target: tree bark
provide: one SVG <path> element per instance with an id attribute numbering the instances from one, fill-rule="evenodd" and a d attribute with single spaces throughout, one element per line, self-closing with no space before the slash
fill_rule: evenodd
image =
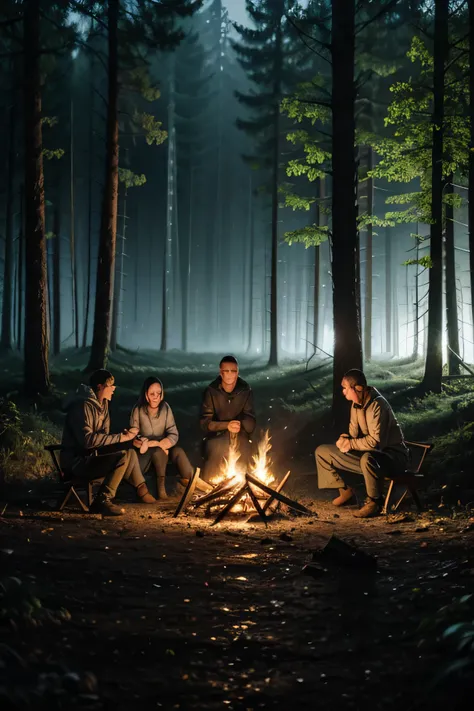
<path id="1" fill-rule="evenodd" d="M 332 124 L 333 146 L 332 169 L 333 174 L 332 205 L 332 270 L 333 292 L 334 342 L 333 404 L 333 416 L 338 425 L 344 410 L 340 387 L 343 375 L 350 368 L 362 368 L 362 351 L 360 330 L 359 287 L 356 264 L 358 239 L 357 222 L 357 182 L 355 152 L 355 98 L 356 92 L 354 78 L 355 34 L 355 3 L 344 0 L 332 0 L 332 36 L 331 45 L 333 70 L 332 87 Z"/>
<path id="2" fill-rule="evenodd" d="M 459 358 L 454 355 L 459 354 L 460 350 L 459 345 L 459 332 L 455 262 L 454 223 L 454 210 L 452 204 L 447 203 L 445 207 L 445 269 L 446 291 L 446 310 L 448 345 L 448 369 L 449 375 L 460 375 Z M 447 183 L 445 189 L 445 195 L 452 195 L 454 191 L 453 185 L 454 177 L 452 174 L 447 178 Z"/>
<path id="3" fill-rule="evenodd" d="M 25 302 L 24 381 L 26 391 L 29 396 L 46 395 L 50 389 L 49 367 L 48 363 L 49 349 L 47 326 L 47 280 L 43 159 L 42 148 L 40 57 L 40 0 L 30 0 L 24 7 L 24 93 L 25 167 L 24 171 L 25 183 L 25 237 L 26 241 Z"/>
<path id="4" fill-rule="evenodd" d="M 473 342 L 474 340 L 474 38 L 474 0 L 468 0 L 469 14 L 469 65 L 470 69 L 469 74 L 469 94 L 470 98 L 469 107 L 470 138 L 469 147 L 468 190 L 468 213 L 469 235 L 469 260 L 470 276 L 471 298 L 471 317 L 473 332 Z"/>
<path id="5" fill-rule="evenodd" d="M 268 365 L 273 366 L 278 364 L 278 255 L 278 219 L 279 197 L 278 193 L 279 181 L 280 135 L 280 110 L 282 71 L 282 24 L 283 9 L 276 28 L 275 47 L 276 55 L 275 55 L 273 95 L 276 102 L 274 114 L 272 170 L 271 205 L 271 261 L 270 284 L 270 351 Z"/>
<path id="6" fill-rule="evenodd" d="M 79 349 L 79 323 L 78 304 L 77 281 L 77 269 L 75 239 L 75 212 L 74 181 L 74 107 L 72 98 L 71 97 L 70 112 L 70 246 L 71 268 L 71 280 L 73 315 L 73 327 L 76 349 Z"/>
<path id="7" fill-rule="evenodd" d="M 366 239 L 365 262 L 365 290 L 364 313 L 364 362 L 370 362 L 372 358 L 372 310 L 373 288 L 373 260 L 372 256 L 373 248 L 373 227 L 371 223 L 367 225 Z M 367 212 L 369 216 L 373 216 L 374 200 L 374 195 L 373 178 L 367 177 Z M 367 164 L 367 171 L 370 172 L 373 167 L 373 151 L 371 147 L 368 147 Z"/>
<path id="8" fill-rule="evenodd" d="M 442 249 L 443 227 L 443 174 L 442 170 L 444 109 L 444 83 L 445 65 L 448 55 L 448 24 L 449 0 L 436 0 L 435 5 L 434 66 L 434 104 L 432 120 L 433 127 L 432 148 L 432 178 L 431 201 L 430 252 L 432 265 L 429 271 L 428 320 L 427 345 L 425 371 L 422 383 L 423 391 L 441 392 L 442 362 Z"/>
<path id="9" fill-rule="evenodd" d="M 389 229 L 387 226 L 385 229 L 385 349 L 387 353 L 392 353 L 392 264 L 391 243 Z"/>
<path id="10" fill-rule="evenodd" d="M 111 322 L 117 219 L 119 150 L 118 127 L 118 28 L 119 0 L 108 0 L 108 91 L 105 175 L 100 234 L 95 303 L 93 336 L 89 363 L 86 370 L 90 372 L 105 367 L 107 361 Z"/>
<path id="11" fill-rule="evenodd" d="M 13 286 L 12 278 L 13 258 L 13 218 L 14 196 L 15 168 L 15 130 L 17 115 L 15 100 L 9 108 L 9 127 L 7 169 L 7 181 L 5 198 L 6 202 L 5 229 L 5 241 L 3 283 L 2 317 L 1 332 L 1 347 L 5 350 L 11 350 L 12 344 L 12 308 Z"/>
<path id="12" fill-rule="evenodd" d="M 60 347 L 61 343 L 60 338 L 61 309 L 60 286 L 60 244 L 61 240 L 60 211 L 59 206 L 55 205 L 54 211 L 53 226 L 54 237 L 53 246 L 53 277 L 52 281 L 53 285 L 53 314 L 52 323 L 53 345 L 53 354 L 57 356 L 60 352 Z"/>

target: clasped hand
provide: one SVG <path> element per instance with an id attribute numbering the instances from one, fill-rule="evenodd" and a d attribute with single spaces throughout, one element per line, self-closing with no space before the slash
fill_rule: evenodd
<path id="1" fill-rule="evenodd" d="M 229 432 L 234 433 L 236 434 L 240 432 L 241 428 L 241 422 L 237 420 L 233 420 L 229 422 L 227 427 Z"/>
<path id="2" fill-rule="evenodd" d="M 350 439 L 348 434 L 341 434 L 336 443 L 336 445 L 342 453 L 346 453 L 351 450 L 350 449 Z"/>

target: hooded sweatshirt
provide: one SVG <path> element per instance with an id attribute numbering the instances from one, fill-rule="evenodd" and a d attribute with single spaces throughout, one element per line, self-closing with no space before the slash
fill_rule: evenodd
<path id="1" fill-rule="evenodd" d="M 222 422 L 237 420 L 241 422 L 242 429 L 247 435 L 251 435 L 255 428 L 256 422 L 253 400 L 253 394 L 249 385 L 242 378 L 238 377 L 234 390 L 230 393 L 225 391 L 221 385 L 221 379 L 219 375 L 206 389 L 203 394 L 200 423 L 202 428 L 209 438 L 221 435 L 223 431 L 209 432 L 209 423 L 213 421 Z"/>
<path id="2" fill-rule="evenodd" d="M 91 450 L 100 447 L 120 442 L 121 434 L 110 434 L 110 418 L 107 400 L 103 400 L 101 405 L 93 390 L 89 386 L 81 384 L 75 393 L 66 399 L 63 404 L 63 409 L 66 413 L 61 445 L 72 450 L 61 452 L 60 461 L 62 469 L 71 470 L 81 463 L 88 454 L 87 450 Z"/>
<path id="3" fill-rule="evenodd" d="M 376 450 L 386 451 L 398 459 L 405 462 L 408 457 L 408 451 L 404 441 L 402 430 L 387 400 L 374 387 L 369 387 L 366 402 L 361 405 L 352 402 L 349 427 L 350 445 L 351 450 L 365 451 Z"/>

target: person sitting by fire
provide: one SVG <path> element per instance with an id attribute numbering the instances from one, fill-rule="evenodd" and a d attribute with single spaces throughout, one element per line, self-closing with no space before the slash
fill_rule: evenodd
<path id="1" fill-rule="evenodd" d="M 400 426 L 388 402 L 374 387 L 368 386 L 365 374 L 357 369 L 351 369 L 344 376 L 341 384 L 344 397 L 352 403 L 350 415 L 349 434 L 341 434 L 335 444 L 320 445 L 315 452 L 319 488 L 339 488 L 339 496 L 331 502 L 337 507 L 349 503 L 355 494 L 354 489 L 346 485 L 343 474 L 348 472 L 364 475 L 367 497 L 365 504 L 353 516 L 360 518 L 374 517 L 380 513 L 383 505 L 383 489 L 385 476 L 393 470 L 406 469 L 408 462 L 408 452 Z"/>
<path id="2" fill-rule="evenodd" d="M 205 461 L 201 475 L 204 481 L 209 482 L 214 476 L 219 474 L 224 458 L 228 458 L 231 442 L 237 446 L 240 453 L 239 466 L 245 470 L 251 455 L 251 443 L 250 438 L 256 425 L 252 391 L 249 385 L 239 377 L 239 368 L 235 356 L 227 355 L 220 360 L 220 374 L 204 391 L 202 401 L 200 422 L 202 430 L 207 434 L 204 440 L 204 457 Z"/>
<path id="3" fill-rule="evenodd" d="M 178 441 L 179 435 L 171 407 L 164 399 L 164 389 L 161 381 L 158 377 L 151 376 L 144 381 L 138 400 L 131 413 L 130 420 L 130 429 L 137 429 L 142 439 L 142 443 L 138 457 L 141 470 L 144 475 L 153 467 L 157 478 L 157 485 L 158 499 L 167 499 L 165 483 L 166 468 L 169 462 L 174 463 L 182 483 L 187 483 L 193 472 L 193 468 L 184 450 L 176 445 Z"/>
<path id="4" fill-rule="evenodd" d="M 108 404 L 116 389 L 114 377 L 108 370 L 100 369 L 90 375 L 89 386 L 82 384 L 75 393 L 67 398 L 63 406 L 66 416 L 61 443 L 60 464 L 66 478 L 79 477 L 89 481 L 102 477 L 103 481 L 90 508 L 90 512 L 116 516 L 125 513 L 123 508 L 113 503 L 120 482 L 124 479 L 135 488 L 139 502 L 147 504 L 157 502 L 149 492 L 139 465 L 136 450 L 132 447 L 141 447 L 141 441 L 137 439 L 138 429 L 131 428 L 119 434 L 110 434 L 110 418 Z"/>

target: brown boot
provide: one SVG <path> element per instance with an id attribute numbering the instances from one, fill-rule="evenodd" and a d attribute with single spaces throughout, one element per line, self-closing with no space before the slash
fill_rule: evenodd
<path id="1" fill-rule="evenodd" d="M 149 493 L 146 482 L 142 482 L 136 489 L 137 495 L 139 502 L 145 504 L 149 504 L 156 503 L 156 499 Z"/>
<path id="2" fill-rule="evenodd" d="M 165 476 L 161 476 L 157 478 L 157 498 L 160 500 L 166 499 L 168 498 L 165 486 Z"/>
<path id="3" fill-rule="evenodd" d="M 381 512 L 383 504 L 383 499 L 375 499 L 367 498 L 367 499 L 363 507 L 353 514 L 354 517 L 359 518 L 368 518 L 378 516 Z"/>
<path id="4" fill-rule="evenodd" d="M 333 505 L 338 507 L 347 504 L 355 495 L 355 490 L 349 487 L 345 488 L 339 488 L 339 496 L 332 501 Z"/>

